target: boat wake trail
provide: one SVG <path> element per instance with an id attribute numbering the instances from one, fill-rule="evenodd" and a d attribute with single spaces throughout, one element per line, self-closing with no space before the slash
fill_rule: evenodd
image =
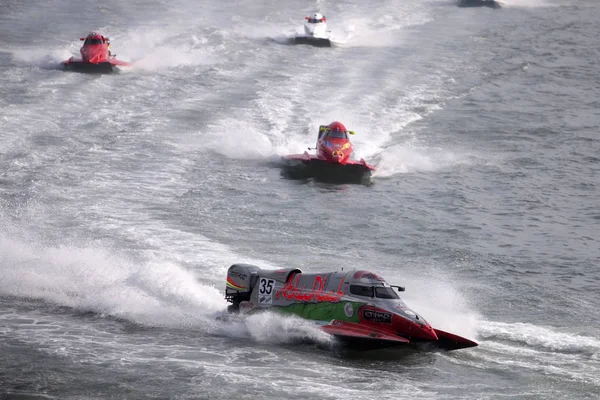
<path id="1" fill-rule="evenodd" d="M 216 288 L 199 283 L 193 273 L 171 262 L 155 260 L 136 261 L 124 255 L 115 254 L 106 249 L 91 247 L 47 247 L 21 242 L 0 235 L 0 295 L 39 299 L 85 312 L 91 312 L 122 319 L 148 326 L 171 327 L 190 327 L 201 328 L 214 318 L 214 314 L 225 307 L 225 302 Z"/>
<path id="2" fill-rule="evenodd" d="M 213 286 L 198 282 L 198 277 L 192 272 L 172 262 L 154 259 L 139 260 L 98 247 L 80 247 L 70 246 L 50 247 L 27 243 L 0 235 L 0 295 L 26 299 L 35 299 L 84 313 L 92 312 L 100 316 L 126 320 L 143 326 L 173 329 L 191 329 L 200 334 L 236 338 L 245 338 L 260 343 L 280 344 L 304 342 L 319 343 L 328 343 L 331 339 L 311 323 L 300 319 L 268 313 L 248 317 L 241 320 L 217 320 L 217 316 L 223 314 L 227 304 L 221 292 Z"/>
<path id="3" fill-rule="evenodd" d="M 600 386 L 600 341 L 596 338 L 569 332 L 560 332 L 554 328 L 539 326 L 529 323 L 509 323 L 490 321 L 480 321 L 479 333 L 481 354 L 478 355 L 482 363 L 488 365 L 492 364 L 497 368 L 504 371 L 513 371 L 517 369 L 531 371 L 590 386 L 590 390 L 597 390 Z"/>
<path id="4" fill-rule="evenodd" d="M 542 327 L 527 323 L 515 323 L 511 324 L 505 323 L 489 321 L 485 323 L 480 332 L 481 336 L 486 339 L 498 342 L 506 342 L 519 343 L 523 345 L 543 351 L 550 351 L 566 353 L 577 353 L 591 357 L 598 354 L 600 350 L 600 340 L 589 336 L 575 335 L 571 333 L 563 332 L 558 332 L 550 328 Z"/>
<path id="5" fill-rule="evenodd" d="M 223 60 L 219 55 L 220 43 L 215 43 L 213 38 L 218 37 L 218 33 L 213 29 L 206 28 L 200 29 L 189 29 L 185 31 L 177 31 L 157 28 L 149 30 L 130 30 L 117 36 L 113 39 L 114 47 L 119 48 L 119 52 L 134 62 L 134 68 L 152 71 L 161 70 L 174 67 L 211 65 Z"/>

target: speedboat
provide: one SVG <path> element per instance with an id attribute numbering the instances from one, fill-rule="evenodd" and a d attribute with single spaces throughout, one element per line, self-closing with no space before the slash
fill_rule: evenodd
<path id="1" fill-rule="evenodd" d="M 81 58 L 79 59 L 72 57 L 62 63 L 64 69 L 78 72 L 97 73 L 113 73 L 117 67 L 130 66 L 130 63 L 122 61 L 116 59 L 116 55 L 112 54 L 110 48 L 110 42 L 108 38 L 96 32 L 92 32 L 85 38 L 80 38 L 84 43 L 80 50 Z"/>
<path id="2" fill-rule="evenodd" d="M 501 8 L 501 4 L 499 1 L 493 0 L 459 0 L 458 6 L 461 7 L 487 7 L 495 9 L 497 9 Z"/>
<path id="3" fill-rule="evenodd" d="M 313 15 L 305 17 L 304 29 L 304 33 L 300 33 L 295 36 L 294 39 L 295 44 L 306 44 L 321 47 L 331 47 L 331 41 L 330 32 L 327 28 L 326 17 L 319 13 L 314 13 Z"/>
<path id="4" fill-rule="evenodd" d="M 434 328 L 419 314 L 408 307 L 400 298 L 397 292 L 405 291 L 404 287 L 389 284 L 378 274 L 363 270 L 354 270 L 305 274 L 298 269 L 265 270 L 253 265 L 245 264 L 234 264 L 227 271 L 225 299 L 231 303 L 227 311 L 232 315 L 247 315 L 267 310 L 300 317 L 314 322 L 321 330 L 330 335 L 349 348 L 355 350 L 374 350 L 396 346 L 413 346 L 423 350 L 454 350 L 478 346 L 476 342 L 449 332 Z"/>
<path id="5" fill-rule="evenodd" d="M 320 181 L 362 183 L 369 179 L 375 167 L 369 164 L 362 158 L 358 161 L 351 159 L 353 152 L 353 147 L 349 139 L 349 135 L 354 135 L 355 131 L 348 131 L 341 122 L 335 121 L 328 125 L 320 125 L 318 133 L 316 147 L 308 150 L 316 150 L 316 154 L 310 154 L 306 151 L 302 154 L 295 154 L 282 157 L 284 172 L 290 178 L 315 178 Z"/>

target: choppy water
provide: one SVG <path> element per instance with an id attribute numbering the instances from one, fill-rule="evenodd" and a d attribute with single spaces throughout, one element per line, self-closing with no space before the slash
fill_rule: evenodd
<path id="1" fill-rule="evenodd" d="M 0 394 L 55 398 L 236 398 L 589 399 L 600 397 L 600 192 L 600 73 L 600 5 L 595 1 L 507 0 L 504 9 L 462 9 L 445 0 L 385 0 L 375 7 L 359 1 L 225 1 L 194 4 L 183 1 L 4 1 L 0 12 Z M 324 344 L 323 334 L 297 321 L 262 314 L 234 324 L 214 320 L 225 305 L 222 294 L 227 266 L 244 261 L 267 267 L 286 266 L 321 272 L 347 266 L 373 269 L 393 282 L 407 286 L 405 301 L 437 327 L 479 340 L 478 348 L 447 353 L 402 353 L 389 356 L 341 357 L 322 347 L 294 343 L 307 335 Z M 317 126 L 335 119 L 356 131 L 355 150 L 379 168 L 371 186 L 324 184 L 283 179 L 275 160 L 313 144 Z M 119 58 L 137 61 L 134 69 L 111 77 L 59 72 L 58 63 L 78 51 L 78 38 L 95 29 L 108 35 Z M 308 12 L 323 11 L 342 46 L 326 50 L 285 44 Z"/>

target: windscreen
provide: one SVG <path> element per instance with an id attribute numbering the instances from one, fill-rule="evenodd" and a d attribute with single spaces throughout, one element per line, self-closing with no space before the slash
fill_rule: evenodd
<path id="1" fill-rule="evenodd" d="M 385 287 L 381 286 L 379 287 L 375 287 L 375 297 L 385 299 L 398 299 L 399 297 L 397 293 L 390 287 Z"/>
<path id="2" fill-rule="evenodd" d="M 350 293 L 356 295 L 368 297 L 372 297 L 374 296 L 373 287 L 371 286 L 354 285 L 350 285 Z"/>
<path id="3" fill-rule="evenodd" d="M 328 131 L 326 135 L 326 137 L 336 138 L 340 138 L 347 139 L 347 136 L 345 132 L 341 131 Z"/>

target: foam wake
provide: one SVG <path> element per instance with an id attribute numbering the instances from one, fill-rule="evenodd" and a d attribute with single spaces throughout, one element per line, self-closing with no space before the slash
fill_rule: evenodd
<path id="1" fill-rule="evenodd" d="M 580 353 L 587 354 L 591 356 L 600 352 L 600 340 L 593 337 L 579 335 L 567 332 L 559 332 L 551 328 L 538 326 L 527 323 L 505 323 L 501 322 L 483 321 L 479 330 L 481 337 L 487 340 L 494 341 L 511 342 L 546 351 L 554 351 L 570 353 Z"/>
<path id="2" fill-rule="evenodd" d="M 104 316 L 122 319 L 146 326 L 182 329 L 193 329 L 206 334 L 249 339 L 261 343 L 281 344 L 304 342 L 328 342 L 331 338 L 309 321 L 273 313 L 263 313 L 232 321 L 219 321 L 215 318 L 223 313 L 227 304 L 221 292 L 213 286 L 200 283 L 194 273 L 173 262 L 155 259 L 141 261 L 98 247 L 80 247 L 70 246 L 50 247 L 27 243 L 0 235 L 0 296 L 12 296 L 20 298 L 37 299 L 83 312 L 91 312 Z"/>
<path id="3" fill-rule="evenodd" d="M 47 247 L 26 243 L 0 236 L 0 295 L 39 299 L 86 312 L 94 312 L 150 326 L 183 327 L 202 327 L 212 320 L 215 313 L 224 308 L 226 304 L 220 292 L 214 287 L 199 283 L 193 273 L 174 263 L 154 259 L 138 261 L 102 248 L 65 246 L 59 247 Z"/>
<path id="4" fill-rule="evenodd" d="M 477 355 L 479 360 L 474 362 L 487 366 L 492 365 L 499 370 L 512 371 L 519 370 L 538 373 L 564 380 L 596 386 L 600 385 L 600 364 L 599 360 L 600 348 L 600 341 L 596 338 L 569 332 L 562 332 L 555 328 L 539 326 L 528 323 L 509 323 L 489 321 L 480 321 L 479 327 L 480 347 Z"/>
<path id="5" fill-rule="evenodd" d="M 218 328 L 218 333 L 224 336 L 240 338 L 248 338 L 259 343 L 277 344 L 314 343 L 328 344 L 332 342 L 333 338 L 329 335 L 320 329 L 312 322 L 295 316 L 283 315 L 273 312 L 264 312 L 241 318 L 236 322 L 224 322 Z"/>

